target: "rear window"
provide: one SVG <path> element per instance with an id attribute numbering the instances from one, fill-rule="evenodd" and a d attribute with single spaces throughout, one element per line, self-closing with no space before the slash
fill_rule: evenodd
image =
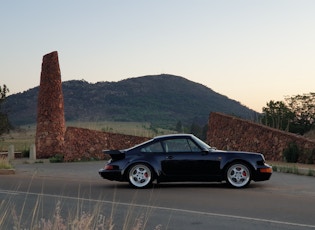
<path id="1" fill-rule="evenodd" d="M 144 152 L 163 152 L 163 150 L 162 146 L 160 142 L 156 142 L 156 143 L 146 145 L 145 147 L 141 148 L 141 150 L 139 151 Z"/>

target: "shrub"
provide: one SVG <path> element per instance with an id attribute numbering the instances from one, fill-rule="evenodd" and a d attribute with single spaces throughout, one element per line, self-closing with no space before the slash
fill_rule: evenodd
<path id="1" fill-rule="evenodd" d="M 0 155 L 0 169 L 11 169 L 14 167 L 10 164 L 9 160 L 5 157 L 1 157 Z"/>
<path id="2" fill-rule="evenodd" d="M 307 176 L 314 176 L 315 175 L 315 171 L 310 169 L 309 170 L 307 174 Z"/>
<path id="3" fill-rule="evenodd" d="M 29 158 L 30 154 L 30 149 L 24 149 L 22 152 L 22 157 L 27 158 Z"/>
<path id="4" fill-rule="evenodd" d="M 286 149 L 284 150 L 283 154 L 285 161 L 292 163 L 296 163 L 297 162 L 299 157 L 300 151 L 296 143 L 295 142 L 291 142 L 293 143 L 290 143 Z"/>
<path id="5" fill-rule="evenodd" d="M 49 158 L 49 161 L 52 163 L 60 163 L 64 161 L 64 156 L 61 154 L 57 154 L 53 157 Z"/>

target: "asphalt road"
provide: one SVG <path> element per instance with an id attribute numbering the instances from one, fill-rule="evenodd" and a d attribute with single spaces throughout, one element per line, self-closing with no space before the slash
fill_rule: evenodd
<path id="1" fill-rule="evenodd" d="M 104 166 L 104 162 L 86 162 L 84 163 L 72 163 L 52 164 L 48 163 L 28 164 L 16 163 L 16 175 L 0 175 L 0 229 L 12 229 L 16 227 L 22 229 L 29 229 L 35 226 L 42 218 L 53 221 L 59 202 L 60 202 L 61 216 L 68 222 L 83 213 L 92 215 L 97 217 L 98 221 L 111 221 L 115 229 L 219 229 L 315 229 L 315 177 L 311 177 L 280 173 L 274 173 L 270 181 L 253 183 L 247 189 L 231 189 L 220 183 L 167 183 L 156 185 L 151 189 L 131 189 L 127 183 L 113 182 L 102 179 L 98 174 L 98 169 Z"/>

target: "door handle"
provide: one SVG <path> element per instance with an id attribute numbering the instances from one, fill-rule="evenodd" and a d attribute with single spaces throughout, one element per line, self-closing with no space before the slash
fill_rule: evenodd
<path id="1" fill-rule="evenodd" d="M 173 159 L 173 156 L 167 156 L 166 159 Z"/>

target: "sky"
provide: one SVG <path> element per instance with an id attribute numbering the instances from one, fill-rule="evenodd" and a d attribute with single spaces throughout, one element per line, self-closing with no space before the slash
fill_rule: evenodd
<path id="1" fill-rule="evenodd" d="M 315 92 L 315 1 L 311 0 L 158 0 L 119 1 L 115 0 L 56 0 L 52 1 L 38 0 L 19 1 L 15 0 L 1 0 L 0 15 L 0 85 L 6 84 L 10 91 L 9 95 L 25 91 L 39 85 L 42 59 L 45 54 L 58 50 L 62 81 L 75 80 L 84 80 L 91 83 L 106 81 L 114 82 L 133 77 L 161 74 L 173 74 L 201 84 L 258 112 L 271 100 L 283 101 L 286 96 Z"/>

